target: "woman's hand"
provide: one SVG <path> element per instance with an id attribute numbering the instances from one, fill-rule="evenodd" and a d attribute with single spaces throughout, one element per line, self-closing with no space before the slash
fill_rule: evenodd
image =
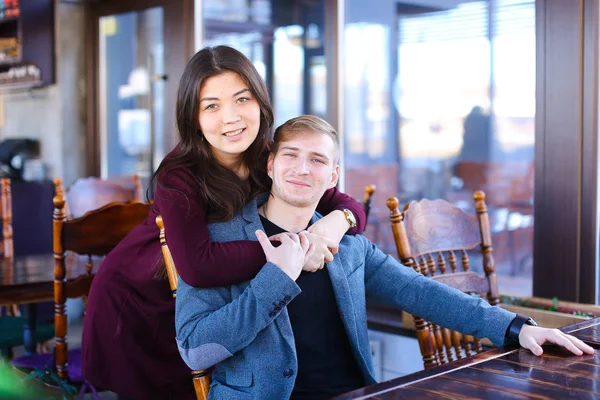
<path id="1" fill-rule="evenodd" d="M 308 232 L 328 238 L 334 245 L 329 247 L 329 249 L 333 255 L 337 254 L 339 244 L 344 235 L 351 228 L 344 214 L 341 210 L 334 210 L 313 224 L 308 228 Z"/>
<path id="2" fill-rule="evenodd" d="M 302 269 L 309 272 L 315 272 L 323 268 L 324 264 L 333 260 L 334 255 L 329 248 L 337 248 L 337 244 L 330 240 L 329 238 L 305 231 L 301 231 L 298 235 L 303 234 L 308 240 L 311 246 L 312 251 L 308 253 L 305 259 L 304 265 Z M 291 237 L 296 235 L 291 233 L 286 232 L 269 237 L 269 241 L 282 241 L 282 237 L 285 236 Z"/>

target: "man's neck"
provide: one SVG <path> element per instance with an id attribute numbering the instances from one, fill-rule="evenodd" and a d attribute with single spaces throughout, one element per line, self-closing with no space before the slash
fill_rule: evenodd
<path id="1" fill-rule="evenodd" d="M 299 207 L 290 205 L 272 196 L 270 196 L 268 200 L 259 210 L 261 214 L 272 223 L 289 232 L 297 233 L 307 228 L 313 216 L 316 206 Z"/>

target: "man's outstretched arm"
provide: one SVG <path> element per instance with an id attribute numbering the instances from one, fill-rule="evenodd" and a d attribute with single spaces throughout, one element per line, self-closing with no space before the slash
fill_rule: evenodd
<path id="1" fill-rule="evenodd" d="M 518 318 L 516 314 L 495 306 L 491 306 L 485 300 L 471 296 L 426 277 L 399 263 L 391 257 L 384 254 L 372 243 L 368 242 L 365 272 L 365 282 L 368 295 L 378 301 L 396 306 L 401 309 L 444 327 L 480 338 L 487 337 L 497 346 L 501 346 L 510 341 L 510 327 L 517 328 L 518 342 L 522 347 L 529 349 L 536 355 L 542 355 L 541 345 L 545 343 L 554 343 L 562 346 L 579 356 L 582 352 L 593 354 L 592 348 L 574 337 L 563 333 L 557 330 L 525 325 Z M 521 325 L 513 327 L 513 321 Z"/>
<path id="2" fill-rule="evenodd" d="M 490 305 L 483 299 L 470 296 L 448 286 L 426 277 L 401 264 L 391 257 L 384 254 L 374 245 L 368 241 L 367 245 L 365 271 L 365 281 L 367 296 L 379 302 L 391 305 L 418 316 L 441 326 L 480 338 L 487 337 L 495 344 L 499 346 L 503 345 L 506 330 L 516 314 Z"/>

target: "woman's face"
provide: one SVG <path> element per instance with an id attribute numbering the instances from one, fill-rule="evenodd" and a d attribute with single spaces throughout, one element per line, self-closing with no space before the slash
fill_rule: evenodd
<path id="1" fill-rule="evenodd" d="M 199 122 L 201 130 L 215 158 L 225 166 L 232 166 L 241 159 L 241 155 L 253 142 L 257 137 L 260 125 L 260 106 L 250 88 L 238 74 L 233 72 L 226 72 L 205 80 L 200 90 L 200 101 Z"/>

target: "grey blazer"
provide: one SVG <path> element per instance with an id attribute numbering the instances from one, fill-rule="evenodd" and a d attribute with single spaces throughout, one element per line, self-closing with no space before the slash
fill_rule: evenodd
<path id="1" fill-rule="evenodd" d="M 273 263 L 266 263 L 253 280 L 234 286 L 206 289 L 196 289 L 179 280 L 176 304 L 176 328 L 177 342 L 181 356 L 192 370 L 200 370 L 215 365 L 209 399 L 288 399 L 293 390 L 297 369 L 295 344 L 286 305 L 300 293 L 299 286 Z M 338 307 L 357 363 L 368 385 L 375 382 L 367 331 L 366 296 L 382 303 L 390 304 L 443 326 L 478 337 L 487 337 L 498 346 L 503 344 L 505 332 L 515 315 L 500 308 L 490 306 L 486 301 L 466 295 L 417 273 L 382 252 L 362 235 L 346 235 L 340 243 L 339 251 L 334 260 L 327 265 Z M 248 204 L 240 214 L 228 222 L 210 224 L 209 229 L 213 242 L 256 239 L 254 231 L 263 228 L 256 208 L 267 198 L 262 196 Z M 313 221 L 319 218 L 316 214 Z"/>

